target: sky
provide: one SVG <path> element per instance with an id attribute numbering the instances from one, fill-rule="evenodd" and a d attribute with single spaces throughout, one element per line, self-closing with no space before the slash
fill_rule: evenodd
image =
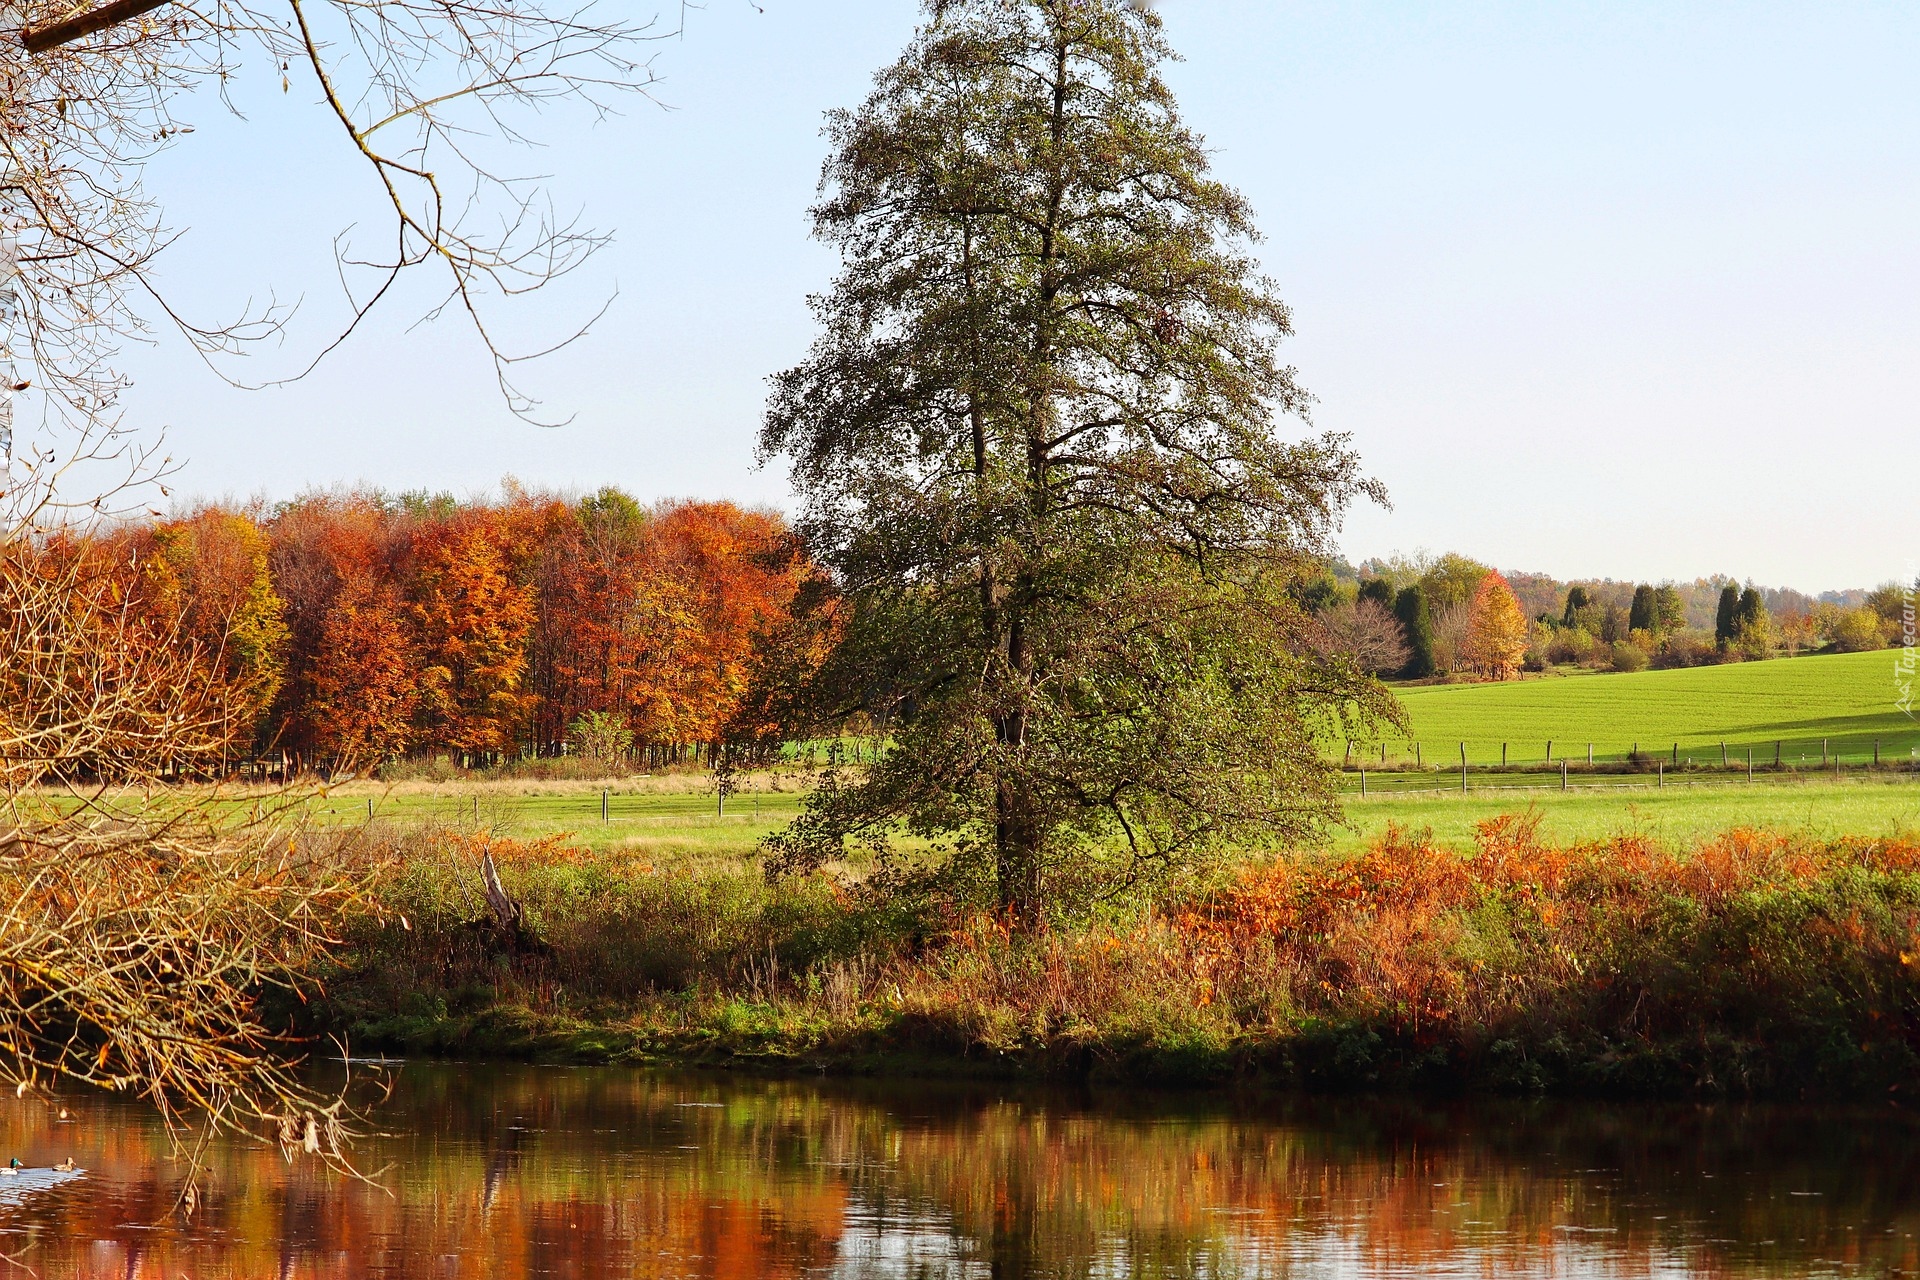
<path id="1" fill-rule="evenodd" d="M 1286 357 L 1316 398 L 1312 428 L 1347 432 L 1393 506 L 1354 509 L 1341 538 L 1348 556 L 1456 550 L 1507 569 L 1656 581 L 1719 573 L 1816 592 L 1913 574 L 1913 476 L 1920 457 L 1920 93 L 1920 7 L 1845 3 L 1340 3 L 1161 0 L 1169 36 L 1185 60 L 1168 71 L 1187 121 L 1208 138 L 1218 174 L 1249 195 L 1264 233 L 1259 255 L 1295 314 Z M 130 423 L 166 436 L 188 495 L 285 499 L 307 488 L 358 484 L 482 494 L 510 475 L 530 486 L 793 505 L 781 467 L 757 465 L 754 443 L 768 375 L 801 359 L 813 331 L 805 297 L 830 283 L 835 258 L 807 235 L 829 108 L 853 105 L 909 38 L 918 15 L 908 0 L 709 0 L 654 49 L 657 92 L 599 123 L 562 111 L 531 123 L 545 144 L 524 166 L 548 175 L 557 201 L 616 238 L 582 273 L 499 312 L 509 340 L 532 347 L 612 304 L 586 338 L 522 373 L 563 427 L 533 427 L 506 412 L 479 344 L 456 315 L 420 324 L 431 295 L 413 287 L 303 381 L 263 391 L 229 389 L 175 339 L 128 350 Z M 302 303 L 290 341 L 229 371 L 256 381 L 295 368 L 341 311 L 331 252 L 337 233 L 379 227 L 377 192 L 303 85 L 256 66 L 235 85 L 242 120 L 205 98 L 186 109 L 197 131 L 155 163 L 146 181 L 183 237 L 163 258 L 161 282 L 179 306 L 215 318 L 270 296 Z"/>

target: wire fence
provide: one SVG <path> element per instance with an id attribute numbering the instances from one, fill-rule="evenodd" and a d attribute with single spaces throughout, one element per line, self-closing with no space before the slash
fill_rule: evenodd
<path id="1" fill-rule="evenodd" d="M 1680 757 L 1676 767 L 1671 754 L 1633 759 L 1596 760 L 1593 765 L 1561 758 L 1556 765 L 1477 766 L 1467 757 L 1442 766 L 1371 768 L 1355 765 L 1342 770 L 1340 787 L 1344 795 L 1369 797 L 1411 794 L 1635 791 L 1756 786 L 1788 786 L 1837 781 L 1913 786 L 1920 783 L 1920 762 L 1887 757 L 1850 763 L 1831 750 L 1825 759 L 1807 767 L 1784 761 L 1778 765 L 1746 762 L 1744 754 L 1725 767 Z"/>
<path id="2" fill-rule="evenodd" d="M 1368 742 L 1348 741 L 1333 748 L 1337 764 L 1350 771 L 1413 771 L 1470 767 L 1513 770 L 1602 769 L 1653 769 L 1663 762 L 1671 769 L 1805 770 L 1852 766 L 1920 768 L 1920 722 L 1911 729 L 1880 733 L 1816 734 L 1803 733 L 1761 737 L 1612 740 L 1564 738 L 1454 740 L 1430 738 Z"/>

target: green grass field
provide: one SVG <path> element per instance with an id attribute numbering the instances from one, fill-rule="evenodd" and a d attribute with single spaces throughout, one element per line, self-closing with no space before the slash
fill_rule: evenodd
<path id="1" fill-rule="evenodd" d="M 1597 760 L 1620 759 L 1636 746 L 1646 753 L 1668 753 L 1678 743 L 1681 759 L 1718 766 L 1723 741 L 1731 761 L 1742 764 L 1750 747 L 1758 764 L 1772 764 L 1777 742 L 1785 766 L 1818 765 L 1824 744 L 1831 755 L 1856 764 L 1872 760 L 1877 740 L 1882 760 L 1908 762 L 1920 755 L 1920 723 L 1899 708 L 1895 650 L 1642 673 L 1558 675 L 1512 682 L 1411 687 L 1396 691 L 1413 724 L 1409 736 L 1387 741 L 1389 763 L 1407 761 L 1419 742 L 1421 759 L 1429 765 L 1457 764 L 1462 741 L 1473 764 L 1499 764 L 1504 743 L 1511 764 L 1541 764 L 1551 740 L 1555 759 L 1584 760 L 1591 742 Z M 1381 744 L 1375 742 L 1367 754 L 1377 763 Z"/>
<path id="2" fill-rule="evenodd" d="M 315 819 L 327 824 L 375 822 L 408 826 L 438 825 L 469 830 L 480 824 L 521 840 L 567 833 L 571 841 L 597 850 L 632 849 L 675 865 L 713 859 L 731 860 L 749 855 L 760 838 L 792 818 L 799 810 L 801 794 L 792 788 L 774 790 L 768 778 L 746 778 L 747 788 L 728 799 L 724 815 L 717 811 L 717 799 L 703 774 L 591 782 L 489 782 L 407 783 L 389 787 L 361 781 L 334 788 L 312 808 Z M 606 820 L 602 819 L 602 791 L 606 793 Z"/>
<path id="3" fill-rule="evenodd" d="M 1428 828 L 1448 846 L 1470 846 L 1474 824 L 1502 814 L 1535 811 L 1541 816 L 1543 834 L 1556 841 L 1573 841 L 1640 832 L 1677 847 L 1739 826 L 1827 838 L 1847 835 L 1875 837 L 1920 830 L 1920 778 L 1901 774 L 1893 780 L 1765 780 L 1754 783 L 1671 782 L 1663 789 L 1653 784 L 1576 786 L 1564 793 L 1556 789 L 1491 788 L 1463 794 L 1449 790 L 1346 797 L 1345 810 L 1351 829 L 1340 833 L 1335 846 L 1354 849 L 1377 839 L 1391 823 L 1410 829 Z"/>
<path id="4" fill-rule="evenodd" d="M 1742 825 L 1819 836 L 1875 836 L 1920 828 L 1920 779 L 1908 774 L 1841 779 L 1776 777 L 1749 783 L 1672 778 L 1664 789 L 1651 778 L 1596 779 L 1561 792 L 1557 786 L 1523 786 L 1524 777 L 1461 794 L 1440 780 L 1400 779 L 1401 790 L 1360 796 L 1351 785 L 1343 798 L 1347 827 L 1334 833 L 1335 848 L 1357 849 L 1377 839 L 1390 824 L 1431 831 L 1447 845 L 1468 846 L 1476 823 L 1503 813 L 1538 811 L 1548 837 L 1573 841 L 1639 831 L 1679 845 Z M 315 803 L 315 817 L 326 823 L 366 822 L 370 800 L 375 821 L 408 826 L 437 824 L 470 830 L 477 823 L 522 840 L 569 832 L 571 841 L 598 850 L 629 849 L 673 867 L 733 863 L 751 855 L 758 840 L 796 814 L 800 796 L 793 790 L 734 796 L 724 817 L 715 813 L 714 797 L 688 778 L 676 789 L 643 783 L 609 783 L 608 820 L 600 820 L 600 786 L 582 783 L 516 787 L 509 784 L 445 784 L 430 788 L 386 789 L 351 783 Z"/>
<path id="5" fill-rule="evenodd" d="M 1741 825 L 1820 835 L 1875 835 L 1920 827 L 1920 775 L 1909 772 L 1820 773 L 1821 754 L 1857 766 L 1871 760 L 1877 739 L 1883 764 L 1910 764 L 1920 746 L 1920 726 L 1895 706 L 1894 653 L 1882 652 L 1635 674 L 1556 676 L 1499 684 L 1412 687 L 1398 691 L 1413 723 L 1413 737 L 1387 742 L 1388 768 L 1379 767 L 1379 743 L 1366 748 L 1367 795 L 1354 768 L 1342 776 L 1347 827 L 1334 835 L 1336 848 L 1357 848 L 1378 838 L 1390 823 L 1431 830 L 1449 845 L 1467 845 L 1475 823 L 1500 814 L 1537 808 L 1549 837 L 1569 841 L 1639 830 L 1679 844 Z M 706 775 L 688 774 L 608 782 L 467 781 L 345 784 L 314 804 L 319 822 L 488 827 L 523 840 L 561 833 L 595 850 L 629 849 L 674 866 L 736 862 L 798 812 L 801 795 L 792 779 L 750 776 L 721 815 Z M 1589 741 L 1599 762 L 1621 759 L 1636 743 L 1646 754 L 1667 756 L 1676 742 L 1687 766 L 1667 773 L 1592 774 L 1577 766 L 1564 792 L 1557 773 L 1484 771 L 1500 762 L 1503 743 L 1511 766 L 1541 765 L 1551 738 L 1555 757 L 1584 765 Z M 1466 742 L 1471 765 L 1467 795 L 1458 790 L 1459 743 Z M 1749 784 L 1742 768 L 1749 746 L 1763 771 Z M 1721 741 L 1736 769 L 1719 772 Z M 1426 770 L 1409 769 L 1417 740 Z M 1781 743 L 1783 770 L 1771 770 L 1775 742 Z"/>

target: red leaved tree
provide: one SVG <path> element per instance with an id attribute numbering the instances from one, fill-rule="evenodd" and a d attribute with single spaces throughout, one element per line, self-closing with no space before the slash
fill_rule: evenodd
<path id="1" fill-rule="evenodd" d="M 377 498 L 365 495 L 307 497 L 282 508 L 273 523 L 273 567 L 277 585 L 287 601 L 291 641 L 287 682 L 279 707 L 280 745 L 303 757 L 348 765 L 371 765 L 405 752 L 413 743 L 422 663 L 404 590 L 411 553 L 402 520 Z"/>

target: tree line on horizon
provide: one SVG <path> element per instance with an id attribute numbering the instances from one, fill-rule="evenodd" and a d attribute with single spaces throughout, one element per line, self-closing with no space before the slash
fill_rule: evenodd
<path id="1" fill-rule="evenodd" d="M 1623 671 L 1697 666 L 1817 652 L 1861 652 L 1904 644 L 1914 590 L 1891 581 L 1871 590 L 1831 592 L 1818 598 L 1787 589 L 1768 589 L 1720 575 L 1688 582 L 1636 583 L 1606 579 L 1563 582 L 1538 573 L 1500 573 L 1461 554 L 1365 560 L 1356 568 L 1337 560 L 1299 587 L 1300 600 L 1316 617 L 1315 643 L 1377 674 L 1418 680 L 1469 676 L 1502 679 L 1563 665 Z M 1499 635 L 1497 652 L 1488 648 L 1494 631 Z"/>
<path id="2" fill-rule="evenodd" d="M 766 699 L 824 660 L 830 647 L 817 604 L 832 594 L 827 576 L 780 514 L 721 501 L 644 504 L 613 486 L 579 498 L 525 492 L 510 482 L 497 501 L 371 491 L 313 493 L 272 506 L 213 506 L 49 541 L 41 555 L 90 559 L 117 596 L 121 624 L 189 654 L 223 709 L 228 763 L 265 758 L 295 769 L 364 769 L 411 757 L 477 768 L 519 758 L 577 756 L 660 765 L 710 757 L 716 742 L 777 739 L 785 725 Z M 1862 593 L 1858 604 L 1800 597 L 1719 578 L 1690 583 L 1557 582 L 1540 574 L 1503 574 L 1461 555 L 1329 564 L 1294 587 L 1307 619 L 1299 644 L 1367 672 L 1410 679 L 1505 679 L 1563 664 L 1624 671 L 1762 658 L 1825 649 L 1848 652 L 1899 644 L 1905 596 L 1895 583 Z M 1703 593 L 1714 610 L 1700 626 Z"/>
<path id="3" fill-rule="evenodd" d="M 781 656 L 794 600 L 817 572 L 779 514 L 723 502 L 665 502 L 648 506 L 611 486 L 576 500 L 509 487 L 498 502 L 367 491 L 310 494 L 269 508 L 219 506 L 47 540 L 35 553 L 54 561 L 89 561 L 90 579 L 107 584 L 126 634 L 183 652 L 221 703 L 227 762 L 266 758 L 297 768 L 366 769 L 401 757 L 444 755 L 468 767 L 579 752 L 670 764 L 719 739 L 763 664 Z"/>

